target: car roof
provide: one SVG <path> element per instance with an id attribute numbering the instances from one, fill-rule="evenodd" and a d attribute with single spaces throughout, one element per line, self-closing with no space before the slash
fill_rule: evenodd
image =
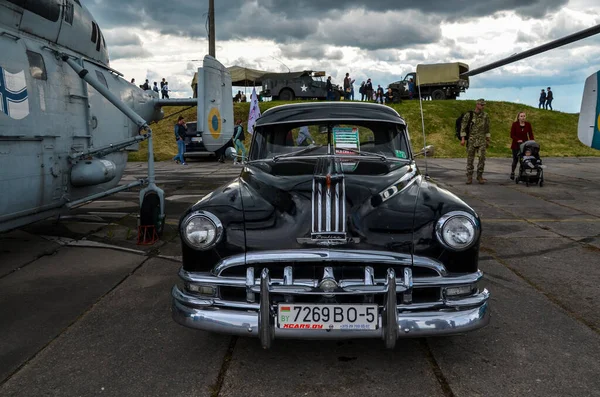
<path id="1" fill-rule="evenodd" d="M 318 122 L 331 120 L 340 121 L 356 121 L 385 122 L 406 125 L 404 119 L 392 108 L 386 105 L 356 102 L 308 102 L 302 103 L 276 106 L 265 111 L 256 123 L 256 127 L 277 124 L 311 122 Z"/>

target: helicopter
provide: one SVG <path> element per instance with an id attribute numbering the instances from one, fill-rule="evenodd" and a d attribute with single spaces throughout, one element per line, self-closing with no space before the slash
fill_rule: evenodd
<path id="1" fill-rule="evenodd" d="M 156 185 L 151 124 L 165 117 L 161 108 L 168 106 L 197 106 L 198 131 L 203 133 L 203 142 L 208 151 L 216 151 L 226 146 L 233 135 L 233 104 L 231 100 L 231 77 L 226 68 L 215 58 L 207 55 L 198 71 L 198 83 L 194 99 L 160 99 L 155 91 L 145 90 L 125 80 L 120 72 L 111 68 L 106 43 L 99 24 L 80 0 L 0 0 L 0 192 L 0 232 L 11 230 L 40 220 L 56 216 L 94 200 L 136 187 L 143 187 L 140 192 L 140 226 L 151 225 L 160 236 L 164 226 L 164 192 Z M 586 83 L 579 123 L 579 139 L 588 146 L 600 149 L 598 74 L 593 74 Z M 465 73 L 470 76 L 576 41 L 600 32 L 599 25 Z M 148 177 L 125 185 L 119 185 L 127 163 L 127 152 L 139 150 L 139 143 L 148 140 Z"/>
<path id="2" fill-rule="evenodd" d="M 156 186 L 151 123 L 165 117 L 162 108 L 166 106 L 197 106 L 198 130 L 211 132 L 203 135 L 203 142 L 208 151 L 215 151 L 225 146 L 233 136 L 233 105 L 231 99 L 231 76 L 219 61 L 207 55 L 198 71 L 199 82 L 194 99 L 159 99 L 158 93 L 143 89 L 125 80 L 121 73 L 111 68 L 106 43 L 100 26 L 80 0 L 0 0 L 0 192 L 0 232 L 11 230 L 40 220 L 56 216 L 97 199 L 139 186 L 139 224 L 153 226 L 157 236 L 162 235 L 165 219 L 163 190 Z M 143 140 L 148 140 L 148 177 L 120 186 L 127 162 L 128 151 L 136 151 Z"/>

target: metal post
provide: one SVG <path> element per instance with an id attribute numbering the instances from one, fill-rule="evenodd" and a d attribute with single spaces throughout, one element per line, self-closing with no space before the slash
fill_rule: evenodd
<path id="1" fill-rule="evenodd" d="M 148 126 L 148 134 L 147 132 L 148 138 L 148 180 L 149 184 L 153 185 L 155 182 L 154 158 L 153 153 L 153 143 L 152 132 L 150 128 Z"/>
<path id="2" fill-rule="evenodd" d="M 67 54 L 62 54 L 62 60 L 71 66 L 78 75 L 81 78 L 93 87 L 104 97 L 134 122 L 140 129 L 148 127 L 147 122 L 124 103 L 114 94 L 101 84 L 94 78 L 92 78 L 87 69 L 83 68 L 77 63 Z"/>
<path id="3" fill-rule="evenodd" d="M 216 58 L 215 51 L 215 25 L 214 4 L 214 0 L 209 0 L 209 55 Z"/>

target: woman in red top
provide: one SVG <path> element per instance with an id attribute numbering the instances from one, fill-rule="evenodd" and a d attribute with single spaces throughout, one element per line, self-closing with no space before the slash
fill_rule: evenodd
<path id="1" fill-rule="evenodd" d="M 525 120 L 526 116 L 525 112 L 519 112 L 515 121 L 512 125 L 511 130 L 512 145 L 511 146 L 513 156 L 512 169 L 510 176 L 510 180 L 514 180 L 515 174 L 514 174 L 518 160 L 518 156 L 520 148 L 520 144 L 528 140 L 534 140 L 534 137 L 531 124 Z"/>

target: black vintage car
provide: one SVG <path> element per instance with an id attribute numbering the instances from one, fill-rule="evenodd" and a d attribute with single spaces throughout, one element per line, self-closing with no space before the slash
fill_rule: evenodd
<path id="1" fill-rule="evenodd" d="M 239 177 L 204 197 L 183 214 L 180 221 L 183 265 L 180 271 L 181 285 L 172 287 L 172 314 L 175 321 L 187 327 L 234 335 L 259 337 L 264 348 L 270 347 L 274 338 L 322 339 L 335 338 L 382 338 L 390 349 L 398 338 L 457 334 L 481 328 L 489 322 L 489 292 L 477 286 L 484 274 L 478 269 L 481 222 L 475 211 L 459 198 L 420 173 L 414 158 L 405 121 L 389 106 L 366 103 L 329 102 L 286 105 L 267 110 L 257 122 L 248 158 Z M 310 145 L 302 138 L 311 135 Z"/>

